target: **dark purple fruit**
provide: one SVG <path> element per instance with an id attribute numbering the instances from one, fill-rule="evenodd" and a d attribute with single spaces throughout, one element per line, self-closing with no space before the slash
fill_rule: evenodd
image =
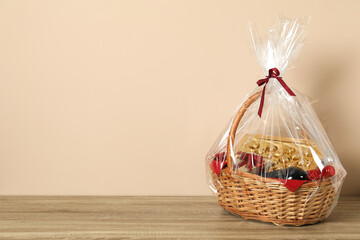
<path id="1" fill-rule="evenodd" d="M 307 172 L 300 168 L 296 167 L 289 167 L 289 168 L 278 170 L 272 171 L 264 174 L 264 177 L 274 178 L 285 179 L 307 180 L 308 180 Z"/>

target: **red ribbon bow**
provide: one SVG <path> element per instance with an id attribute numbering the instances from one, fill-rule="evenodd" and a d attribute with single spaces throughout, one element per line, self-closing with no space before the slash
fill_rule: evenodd
<path id="1" fill-rule="evenodd" d="M 266 78 L 258 80 L 257 83 L 258 86 L 260 86 L 264 85 L 262 92 L 260 104 L 258 112 L 259 117 L 261 118 L 263 107 L 264 106 L 265 94 L 266 85 L 270 79 L 270 78 L 274 78 L 278 80 L 279 82 L 283 87 L 289 94 L 291 96 L 296 96 L 293 92 L 286 84 L 283 80 L 282 77 L 279 77 L 280 73 L 280 71 L 276 68 L 271 68 L 273 69 L 269 69 L 269 74 Z"/>

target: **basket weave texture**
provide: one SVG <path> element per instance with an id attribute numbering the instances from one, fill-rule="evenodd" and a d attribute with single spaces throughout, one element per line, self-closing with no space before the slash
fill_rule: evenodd
<path id="1" fill-rule="evenodd" d="M 233 161 L 229 153 L 226 157 L 227 167 L 222 170 L 219 176 L 212 172 L 212 180 L 217 190 L 217 194 L 219 205 L 229 212 L 240 216 L 246 219 L 250 219 L 273 223 L 279 225 L 293 225 L 297 226 L 316 223 L 325 219 L 336 197 L 334 187 L 330 179 L 313 182 L 307 182 L 294 192 L 290 191 L 278 181 L 274 179 L 264 178 L 255 174 L 232 170 Z M 239 123 L 246 110 L 259 96 L 261 92 L 257 92 L 247 100 L 239 110 L 233 121 L 229 134 L 227 149 L 228 153 L 233 149 L 235 134 Z"/>
<path id="2" fill-rule="evenodd" d="M 293 225 L 297 226 L 316 223 L 325 219 L 329 210 L 333 203 L 335 198 L 334 188 L 329 179 L 322 182 L 315 183 L 311 182 L 303 184 L 297 191 L 293 192 L 290 191 L 276 180 L 269 179 L 265 179 L 253 174 L 242 172 L 237 175 L 231 174 L 225 168 L 218 177 L 215 173 L 212 174 L 214 182 L 218 192 L 218 201 L 221 207 L 230 212 L 246 219 L 250 219 L 282 225 Z"/>

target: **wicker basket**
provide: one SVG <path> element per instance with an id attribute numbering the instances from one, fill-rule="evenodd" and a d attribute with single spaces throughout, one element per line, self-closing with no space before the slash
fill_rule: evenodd
<path id="1" fill-rule="evenodd" d="M 240 171 L 233 171 L 233 161 L 230 154 L 227 154 L 226 159 L 227 163 L 227 167 L 222 170 L 219 176 L 212 172 L 213 183 L 217 189 L 218 195 L 218 200 L 221 207 L 234 214 L 239 215 L 244 218 L 273 223 L 279 225 L 294 225 L 298 226 L 307 224 L 311 224 L 324 220 L 335 199 L 335 193 L 333 185 L 330 179 L 323 180 L 315 182 L 307 182 L 294 192 L 290 191 L 276 180 L 262 177 L 257 175 Z M 259 98 L 261 92 L 257 92 L 246 101 L 239 110 L 235 117 L 230 129 L 227 145 L 227 152 L 229 153 L 233 147 L 236 131 L 240 121 L 248 107 Z"/>

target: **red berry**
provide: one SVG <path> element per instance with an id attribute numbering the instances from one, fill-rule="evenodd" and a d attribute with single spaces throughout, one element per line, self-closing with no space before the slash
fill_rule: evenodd
<path id="1" fill-rule="evenodd" d="M 219 175 L 221 170 L 220 164 L 219 164 L 220 162 L 214 160 L 212 161 L 210 166 L 212 170 L 213 170 L 215 174 Z"/>
<path id="2" fill-rule="evenodd" d="M 222 153 L 218 153 L 215 155 L 213 160 L 218 161 L 224 161 L 226 158 L 226 153 L 224 152 L 220 152 Z"/>
<path id="3" fill-rule="evenodd" d="M 325 166 L 322 171 L 322 177 L 326 179 L 331 177 L 335 175 L 335 168 L 333 166 L 329 165 L 327 166 Z"/>
<path id="4" fill-rule="evenodd" d="M 226 166 L 226 161 L 225 163 L 226 157 L 226 156 L 225 152 L 220 152 L 222 153 L 217 153 L 214 157 L 213 161 L 211 162 L 210 167 L 218 176 L 223 168 Z"/>
<path id="5" fill-rule="evenodd" d="M 308 175 L 308 179 L 311 180 L 320 180 L 321 176 L 321 172 L 319 168 L 313 170 L 309 170 L 307 173 Z"/>

